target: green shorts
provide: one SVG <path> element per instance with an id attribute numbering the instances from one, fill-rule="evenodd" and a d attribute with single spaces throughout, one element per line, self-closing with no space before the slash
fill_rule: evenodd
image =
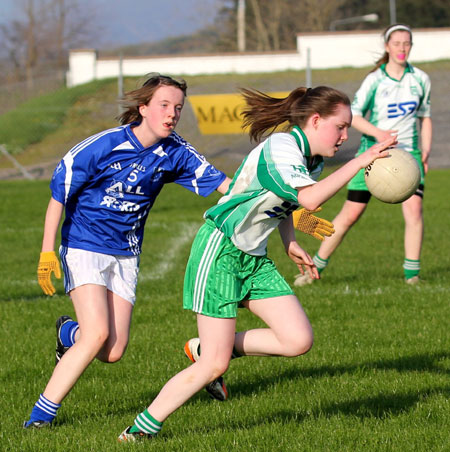
<path id="1" fill-rule="evenodd" d="M 350 181 L 347 186 L 348 191 L 349 190 L 364 191 L 368 191 L 365 181 L 364 174 L 364 169 L 361 169 Z M 421 176 L 420 184 L 423 190 L 424 184 L 424 171 L 421 152 L 420 150 L 413 150 L 411 153 L 416 160 L 419 165 Z M 356 156 L 360 155 L 364 151 L 360 149 L 356 155 Z"/>
<path id="2" fill-rule="evenodd" d="M 236 317 L 239 304 L 245 300 L 254 300 L 293 294 L 292 290 L 288 284 L 275 267 L 273 261 L 266 256 L 252 256 L 241 251 L 220 231 L 216 227 L 212 221 L 207 220 L 198 232 L 192 246 L 191 253 L 186 270 L 184 284 L 183 305 L 184 309 L 190 309 L 197 313 L 212 317 L 225 318 L 232 318 Z"/>

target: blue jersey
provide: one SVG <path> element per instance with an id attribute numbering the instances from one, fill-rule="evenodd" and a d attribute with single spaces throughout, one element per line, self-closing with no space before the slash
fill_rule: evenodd
<path id="1" fill-rule="evenodd" d="M 197 194 L 207 196 L 217 188 L 227 176 L 213 166 L 187 142 L 174 132 L 170 136 L 147 148 L 143 147 L 134 134 L 131 127 L 138 124 L 132 124 L 107 130 L 86 139 L 71 149 L 56 167 L 50 186 L 53 198 L 65 206 L 65 218 L 62 228 L 62 245 L 106 254 L 129 255 L 138 255 L 141 251 L 145 222 L 152 206 L 164 184 L 171 182 L 177 183 Z"/>

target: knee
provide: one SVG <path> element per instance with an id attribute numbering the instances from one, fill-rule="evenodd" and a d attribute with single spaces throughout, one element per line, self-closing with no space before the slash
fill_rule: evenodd
<path id="1" fill-rule="evenodd" d="M 116 344 L 112 349 L 106 350 L 100 355 L 98 357 L 102 362 L 109 363 L 115 363 L 119 361 L 121 359 L 125 352 L 127 344 L 123 345 L 118 345 Z"/>
<path id="2" fill-rule="evenodd" d="M 109 328 L 100 327 L 94 331 L 85 332 L 81 332 L 80 340 L 87 344 L 90 349 L 96 353 L 98 353 L 106 343 L 108 339 L 109 335 Z"/>
<path id="3" fill-rule="evenodd" d="M 409 211 L 405 211 L 404 218 L 405 222 L 407 225 L 409 224 L 413 225 L 422 223 L 423 219 L 423 213 L 421 208 L 417 208 L 415 209 L 410 209 Z"/>
<path id="4" fill-rule="evenodd" d="M 290 357 L 294 357 L 299 356 L 305 354 L 312 348 L 314 340 L 312 330 L 297 334 L 287 339 L 284 346 L 283 356 Z"/>
<path id="5" fill-rule="evenodd" d="M 217 360 L 213 363 L 210 363 L 209 367 L 208 372 L 209 377 L 208 378 L 209 382 L 213 381 L 223 375 L 228 369 L 230 360 L 228 359 L 225 359 L 221 360 Z"/>
<path id="6" fill-rule="evenodd" d="M 347 230 L 351 227 L 358 221 L 362 214 L 362 212 L 355 210 L 349 210 L 344 220 L 344 223 Z"/>

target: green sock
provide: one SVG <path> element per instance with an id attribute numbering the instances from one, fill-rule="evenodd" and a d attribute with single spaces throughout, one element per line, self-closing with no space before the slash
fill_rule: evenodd
<path id="1" fill-rule="evenodd" d="M 420 269 L 420 260 L 416 260 L 408 259 L 405 258 L 403 266 L 405 279 L 410 279 L 414 277 L 419 275 Z"/>
<path id="2" fill-rule="evenodd" d="M 319 273 L 319 274 L 327 267 L 329 260 L 330 259 L 324 259 L 320 258 L 318 254 L 316 253 L 313 258 L 313 261 L 316 266 Z"/>
<path id="3" fill-rule="evenodd" d="M 158 421 L 150 415 L 147 409 L 137 416 L 135 420 L 133 425 L 130 430 L 131 433 L 138 432 L 142 432 L 153 435 L 157 435 L 162 427 L 163 423 Z"/>

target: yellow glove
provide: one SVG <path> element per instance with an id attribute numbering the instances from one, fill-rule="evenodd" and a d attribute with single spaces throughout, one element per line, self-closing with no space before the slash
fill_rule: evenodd
<path id="1" fill-rule="evenodd" d="M 56 291 L 51 281 L 51 273 L 54 272 L 57 279 L 61 279 L 61 274 L 60 265 L 58 260 L 54 251 L 49 252 L 41 252 L 37 272 L 38 278 L 38 282 L 43 291 L 47 295 L 53 295 Z"/>
<path id="2" fill-rule="evenodd" d="M 332 223 L 328 221 L 311 214 L 319 212 L 322 210 L 321 207 L 317 208 L 317 209 L 310 211 L 303 208 L 292 213 L 293 223 L 295 228 L 300 231 L 304 233 L 308 234 L 321 241 L 323 241 L 325 236 L 331 236 L 335 232 L 334 227 Z"/>

